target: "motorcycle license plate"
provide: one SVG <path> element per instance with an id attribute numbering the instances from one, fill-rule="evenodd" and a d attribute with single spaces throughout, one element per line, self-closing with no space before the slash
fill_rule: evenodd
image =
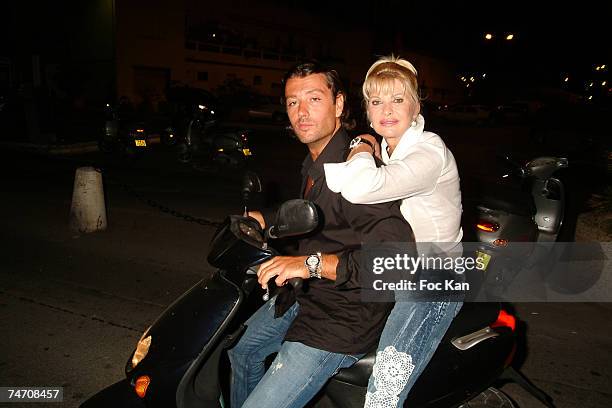
<path id="1" fill-rule="evenodd" d="M 147 140 L 141 139 L 136 139 L 135 141 L 135 145 L 138 147 L 145 147 L 147 146 L 146 141 Z"/>
<path id="2" fill-rule="evenodd" d="M 476 256 L 477 260 L 479 257 L 483 266 L 483 267 L 478 269 L 485 271 L 486 271 L 487 268 L 490 260 L 492 256 L 484 252 L 478 251 L 476 251 Z"/>
<path id="3" fill-rule="evenodd" d="M 250 156 L 252 154 L 250 150 L 251 149 L 246 148 L 244 149 L 242 149 L 244 155 L 246 156 Z"/>

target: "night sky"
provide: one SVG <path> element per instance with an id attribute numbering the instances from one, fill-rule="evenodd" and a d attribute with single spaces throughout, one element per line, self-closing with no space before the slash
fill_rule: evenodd
<path id="1" fill-rule="evenodd" d="M 353 2 L 342 1 L 326 9 L 345 16 L 345 22 L 363 24 L 376 32 L 384 32 L 388 34 L 400 33 L 405 47 L 423 54 L 449 59 L 457 63 L 460 69 L 471 70 L 481 70 L 492 64 L 498 69 L 516 72 L 525 79 L 555 80 L 564 72 L 582 72 L 591 70 L 595 64 L 609 64 L 611 35 L 605 7 L 606 2 L 592 0 L 566 3 L 553 1 L 525 0 L 491 1 L 414 1 L 380 0 L 355 7 Z M 485 31 L 496 35 L 489 43 L 483 39 Z M 514 33 L 514 40 L 510 42 L 504 39 L 507 33 Z M 311 5 L 311 9 L 314 13 L 317 8 Z M 389 43 L 389 51 L 394 46 Z"/>

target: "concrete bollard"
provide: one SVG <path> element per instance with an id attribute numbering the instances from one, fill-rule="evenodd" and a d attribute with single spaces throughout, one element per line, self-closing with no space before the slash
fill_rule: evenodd
<path id="1" fill-rule="evenodd" d="M 70 225 L 71 229 L 82 233 L 86 233 L 105 230 L 107 226 L 107 221 L 102 178 L 102 174 L 93 167 L 81 167 L 76 170 L 70 214 Z"/>

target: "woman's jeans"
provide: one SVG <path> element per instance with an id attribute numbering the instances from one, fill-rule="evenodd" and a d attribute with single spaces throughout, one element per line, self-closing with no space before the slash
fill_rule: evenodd
<path id="1" fill-rule="evenodd" d="M 342 368 L 351 366 L 363 355 L 349 355 L 330 352 L 310 347 L 298 342 L 283 342 L 286 333 L 298 312 L 299 307 L 296 302 L 282 317 L 274 318 L 275 297 L 259 309 L 246 323 L 247 329 L 235 347 L 228 352 L 232 368 L 231 395 L 231 408 L 249 407 L 260 408 L 297 408 L 305 406 L 333 375 Z M 275 352 L 279 352 L 266 373 L 265 369 L 265 358 Z"/>
<path id="2" fill-rule="evenodd" d="M 389 316 L 380 340 L 372 375 L 369 380 L 365 408 L 379 408 L 402 407 L 410 390 L 432 357 L 452 321 L 459 311 L 463 303 L 446 301 L 439 302 L 407 301 L 397 301 Z"/>

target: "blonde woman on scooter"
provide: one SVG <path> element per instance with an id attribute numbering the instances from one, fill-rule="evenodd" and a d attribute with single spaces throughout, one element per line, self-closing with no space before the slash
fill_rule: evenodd
<path id="1" fill-rule="evenodd" d="M 384 138 L 381 147 L 372 135 L 363 135 L 351 141 L 352 151 L 345 163 L 324 164 L 328 187 L 353 203 L 370 204 L 402 199 L 401 212 L 412 227 L 417 243 L 433 243 L 448 253 L 460 256 L 462 232 L 460 222 L 462 209 L 458 172 L 454 157 L 438 135 L 424 130 L 424 118 L 420 114 L 420 100 L 418 94 L 417 70 L 407 60 L 391 56 L 381 58 L 372 65 L 366 75 L 362 90 L 368 117 L 372 128 Z M 402 297 L 402 293 L 396 291 L 396 303 L 388 319 L 379 343 L 373 373 L 369 380 L 365 407 L 402 407 L 410 390 L 428 363 L 462 304 L 449 299 L 433 302 L 414 302 Z M 374 156 L 380 157 L 386 166 L 376 167 Z"/>

